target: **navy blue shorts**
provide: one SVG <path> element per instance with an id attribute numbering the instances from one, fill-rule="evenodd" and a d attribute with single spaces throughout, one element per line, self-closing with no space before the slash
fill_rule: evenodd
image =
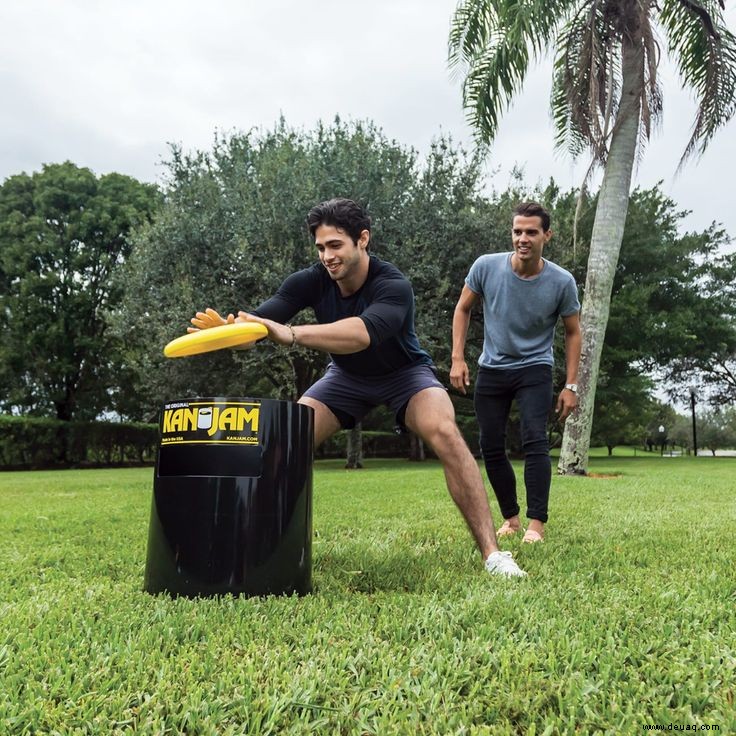
<path id="1" fill-rule="evenodd" d="M 427 365 L 411 365 L 385 376 L 373 377 L 358 376 L 347 372 L 330 362 L 324 376 L 312 385 L 304 394 L 325 404 L 339 420 L 342 428 L 349 429 L 359 422 L 373 409 L 381 405 L 386 405 L 394 412 L 398 426 L 404 427 L 404 417 L 409 400 L 420 391 L 432 387 L 445 388 L 437 378 L 433 368 Z"/>

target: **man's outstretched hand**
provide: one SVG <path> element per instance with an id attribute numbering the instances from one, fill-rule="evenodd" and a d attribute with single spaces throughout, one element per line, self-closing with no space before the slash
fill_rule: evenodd
<path id="1" fill-rule="evenodd" d="M 232 323 L 236 321 L 233 314 L 228 314 L 225 319 L 215 310 L 207 307 L 204 312 L 196 312 L 196 315 L 190 320 L 194 327 L 188 327 L 187 332 L 192 333 L 200 330 Z"/>

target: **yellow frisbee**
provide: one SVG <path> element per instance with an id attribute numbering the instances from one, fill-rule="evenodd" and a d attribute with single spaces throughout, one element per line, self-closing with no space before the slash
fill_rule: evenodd
<path id="1" fill-rule="evenodd" d="M 184 357 L 252 343 L 266 336 L 269 330 L 263 325 L 256 322 L 246 322 L 242 323 L 233 323 L 200 330 L 175 339 L 168 343 L 164 349 L 164 355 L 169 358 Z"/>

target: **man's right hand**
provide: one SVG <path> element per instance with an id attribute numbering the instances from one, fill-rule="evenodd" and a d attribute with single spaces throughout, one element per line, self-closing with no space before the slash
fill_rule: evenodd
<path id="1" fill-rule="evenodd" d="M 450 380 L 453 387 L 465 394 L 466 394 L 466 387 L 470 385 L 470 376 L 467 364 L 464 360 L 453 360 L 450 373 Z"/>
<path id="2" fill-rule="evenodd" d="M 227 318 L 223 318 L 218 312 L 208 307 L 204 312 L 197 312 L 195 317 L 190 320 L 194 327 L 188 327 L 186 332 L 191 333 L 202 330 L 227 324 L 231 324 L 235 322 L 235 318 L 233 314 L 228 314 Z"/>

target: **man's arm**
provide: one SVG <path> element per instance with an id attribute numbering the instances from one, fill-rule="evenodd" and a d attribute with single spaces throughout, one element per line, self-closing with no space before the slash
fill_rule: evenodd
<path id="1" fill-rule="evenodd" d="M 268 338 L 279 345 L 290 346 L 301 346 L 335 354 L 350 354 L 362 351 L 369 347 L 371 340 L 363 320 L 358 317 L 351 317 L 327 324 L 308 324 L 293 326 L 283 324 L 240 311 L 237 321 L 243 322 L 254 321 L 263 324 L 268 330 Z"/>
<path id="2" fill-rule="evenodd" d="M 577 378 L 579 366 L 582 340 L 581 336 L 579 312 L 563 318 L 565 334 L 566 380 L 566 384 L 577 384 Z M 564 420 L 577 405 L 577 394 L 567 389 L 563 389 L 558 398 L 556 409 L 560 419 Z"/>
<path id="3" fill-rule="evenodd" d="M 304 269 L 288 276 L 281 285 L 275 294 L 259 305 L 252 313 L 255 318 L 265 318 L 277 323 L 286 323 L 301 310 L 310 304 L 309 297 L 317 287 L 315 283 L 315 273 L 310 269 Z M 208 308 L 202 312 L 197 312 L 194 318 L 190 320 L 193 326 L 188 328 L 189 333 L 236 322 L 248 321 L 241 318 L 237 319 L 232 313 L 224 317 L 212 308 Z M 253 347 L 254 343 L 246 342 L 241 347 L 246 349 Z M 241 349 L 240 345 L 235 349 Z"/>
<path id="4" fill-rule="evenodd" d="M 404 279 L 388 279 L 377 286 L 371 302 L 361 315 L 342 319 L 331 323 L 291 326 L 243 312 L 239 313 L 238 321 L 257 321 L 266 326 L 269 331 L 268 338 L 279 344 L 289 346 L 298 345 L 338 355 L 351 354 L 363 351 L 372 345 L 378 345 L 399 332 L 413 303 L 413 296 L 410 284 Z"/>
<path id="5" fill-rule="evenodd" d="M 302 346 L 335 354 L 349 354 L 362 351 L 370 345 L 371 340 L 363 320 L 357 317 L 352 317 L 327 324 L 312 324 L 293 326 L 283 324 L 240 311 L 236 319 L 232 314 L 223 317 L 213 309 L 209 308 L 202 312 L 198 312 L 191 321 L 195 328 L 188 328 L 188 332 L 194 332 L 212 327 L 239 322 L 257 322 L 264 325 L 268 330 L 267 338 L 278 344 L 286 346 Z M 247 347 L 253 347 L 250 342 Z"/>
<path id="6" fill-rule="evenodd" d="M 470 383 L 469 370 L 464 355 L 465 344 L 472 310 L 479 300 L 479 296 L 468 287 L 464 286 L 454 311 L 452 327 L 452 365 L 450 373 L 450 379 L 452 386 L 465 394 L 466 388 Z"/>

